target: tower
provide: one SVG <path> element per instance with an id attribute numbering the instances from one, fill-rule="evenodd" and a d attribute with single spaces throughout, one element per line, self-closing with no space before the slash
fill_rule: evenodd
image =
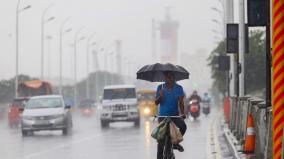
<path id="1" fill-rule="evenodd" d="M 161 58 L 160 58 L 162 63 L 167 63 L 167 62 L 175 64 L 177 64 L 178 54 L 178 31 L 179 23 L 176 21 L 172 20 L 171 16 L 170 15 L 170 7 L 168 7 L 166 12 L 165 19 L 166 20 L 161 21 L 160 24 L 160 44 Z"/>

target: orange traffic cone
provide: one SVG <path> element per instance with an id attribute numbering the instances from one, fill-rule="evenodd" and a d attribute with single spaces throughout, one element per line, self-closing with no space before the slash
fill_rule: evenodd
<path id="1" fill-rule="evenodd" d="M 252 114 L 251 113 L 248 115 L 247 122 L 247 129 L 246 133 L 245 144 L 244 149 L 245 153 L 254 153 L 255 145 L 255 138 L 254 123 Z"/>

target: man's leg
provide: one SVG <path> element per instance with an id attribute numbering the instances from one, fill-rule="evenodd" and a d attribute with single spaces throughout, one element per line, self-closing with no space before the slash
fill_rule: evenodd
<path id="1" fill-rule="evenodd" d="M 186 131 L 187 127 L 183 119 L 179 118 L 173 118 L 172 120 L 175 124 L 180 130 L 181 134 L 184 135 Z"/>
<path id="2" fill-rule="evenodd" d="M 172 120 L 179 129 L 182 135 L 184 135 L 186 131 L 187 127 L 183 119 L 179 118 L 176 118 L 172 119 Z M 184 150 L 184 148 L 179 144 L 175 144 L 177 145 L 173 145 L 173 148 L 179 150 L 181 152 L 185 151 Z"/>
<path id="3" fill-rule="evenodd" d="M 163 141 L 158 141 L 157 148 L 157 159 L 163 159 L 163 155 L 164 143 Z M 158 123 L 162 122 L 164 119 L 165 118 L 158 118 Z"/>
<path id="4" fill-rule="evenodd" d="M 163 153 L 164 143 L 161 141 L 159 141 L 157 145 L 157 159 L 163 159 Z"/>

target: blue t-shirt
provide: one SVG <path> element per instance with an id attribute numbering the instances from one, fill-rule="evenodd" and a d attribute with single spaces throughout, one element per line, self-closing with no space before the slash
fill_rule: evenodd
<path id="1" fill-rule="evenodd" d="M 164 93 L 164 95 L 161 99 L 159 110 L 159 115 L 162 116 L 174 116 L 179 115 L 179 111 L 178 104 L 179 97 L 184 96 L 184 92 L 182 86 L 179 85 L 175 83 L 172 89 L 170 90 L 167 89 L 166 84 L 162 84 L 158 86 L 156 94 L 156 97 L 159 97 L 160 95 L 160 90 L 162 89 Z"/>

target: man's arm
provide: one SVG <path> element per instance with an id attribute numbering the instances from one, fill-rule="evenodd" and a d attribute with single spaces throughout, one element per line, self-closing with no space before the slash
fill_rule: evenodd
<path id="1" fill-rule="evenodd" d="M 184 96 L 180 96 L 179 99 L 179 105 L 180 113 L 183 117 L 184 118 L 185 118 L 184 107 Z"/>
<path id="2" fill-rule="evenodd" d="M 156 97 L 155 102 L 156 105 L 159 105 L 161 101 L 161 99 L 163 96 L 163 91 L 161 90 L 159 90 L 159 96 Z"/>
<path id="3" fill-rule="evenodd" d="M 161 97 L 159 96 L 160 97 L 156 97 L 155 102 L 156 105 L 159 105 L 161 101 Z"/>

